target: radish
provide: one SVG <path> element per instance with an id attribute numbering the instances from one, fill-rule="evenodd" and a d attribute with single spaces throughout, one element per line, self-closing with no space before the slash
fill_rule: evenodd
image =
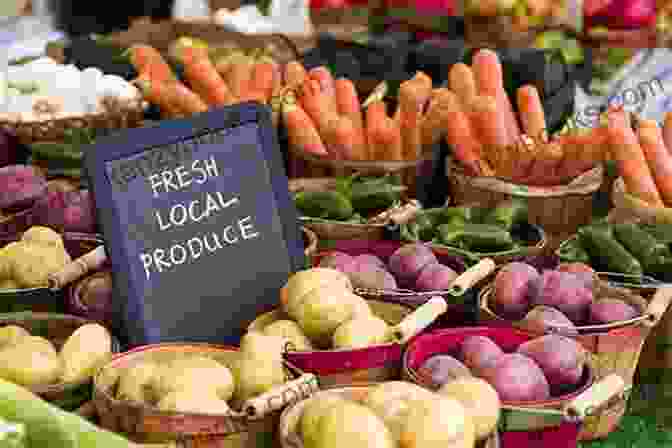
<path id="1" fill-rule="evenodd" d="M 613 0 L 606 2 L 599 0 L 594 2 L 591 2 L 583 8 L 586 15 L 586 22 L 587 27 L 599 26 L 601 25 L 610 28 L 631 29 L 654 26 L 656 21 L 656 0 Z"/>

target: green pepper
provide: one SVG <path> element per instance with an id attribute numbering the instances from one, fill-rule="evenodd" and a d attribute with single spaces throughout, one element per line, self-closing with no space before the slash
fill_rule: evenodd
<path id="1" fill-rule="evenodd" d="M 378 178 L 365 178 L 361 181 L 355 180 L 350 186 L 349 196 L 354 208 L 360 213 L 365 215 L 372 212 L 389 208 L 396 202 L 400 200 L 402 192 L 407 189 L 403 186 L 393 184 L 390 176 L 386 176 Z"/>
<path id="2" fill-rule="evenodd" d="M 672 225 L 666 224 L 642 224 L 641 228 L 654 237 L 657 241 L 668 245 L 672 243 Z"/>
<path id="3" fill-rule="evenodd" d="M 614 237 L 613 230 L 609 227 L 605 225 L 591 225 L 579 229 L 578 234 L 579 240 L 581 244 L 588 252 L 592 260 L 596 261 L 607 270 L 613 272 L 639 276 L 643 275 L 643 271 L 641 263 Z"/>
<path id="4" fill-rule="evenodd" d="M 354 211 L 351 203 L 349 199 L 339 192 L 335 191 L 322 191 L 316 192 L 307 191 L 294 194 L 294 200 L 297 208 L 307 217 L 338 220 L 344 221 L 352 218 Z"/>
<path id="5" fill-rule="evenodd" d="M 568 262 L 577 262 L 584 263 L 589 265 L 591 262 L 590 256 L 584 247 L 580 243 L 578 238 L 574 238 L 565 242 L 560 246 L 559 251 L 559 255 L 562 260 Z"/>
<path id="6" fill-rule="evenodd" d="M 514 246 L 514 242 L 509 232 L 497 226 L 482 224 L 469 224 L 463 225 L 447 224 L 443 224 L 438 227 L 438 241 L 442 244 L 471 251 L 486 252 L 496 252 L 510 249 Z"/>
<path id="7" fill-rule="evenodd" d="M 664 244 L 659 242 L 652 236 L 637 225 L 633 223 L 619 224 L 613 226 L 614 237 L 630 252 L 636 257 L 644 267 L 662 265 L 671 254 L 669 248 Z"/>
<path id="8" fill-rule="evenodd" d="M 403 240 L 415 242 L 418 241 L 430 241 L 435 237 L 437 225 L 439 224 L 439 218 L 443 212 L 443 208 L 435 208 L 431 209 L 425 209 L 419 211 L 411 222 L 401 225 L 400 232 Z"/>
<path id="9" fill-rule="evenodd" d="M 474 222 L 475 218 L 478 214 L 478 210 L 474 207 L 466 206 L 462 206 L 458 207 L 447 207 L 443 208 L 440 214 L 439 219 L 439 223 L 442 224 L 450 222 L 456 222 L 456 220 L 460 220 L 465 223 Z"/>
<path id="10" fill-rule="evenodd" d="M 497 225 L 509 231 L 515 226 L 528 222 L 528 211 L 527 202 L 522 199 L 512 199 L 512 200 L 501 203 L 485 216 L 483 223 L 486 224 Z"/>

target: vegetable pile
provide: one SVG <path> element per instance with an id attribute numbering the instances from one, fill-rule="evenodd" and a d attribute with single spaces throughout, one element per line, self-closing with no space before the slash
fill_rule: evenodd
<path id="1" fill-rule="evenodd" d="M 633 282 L 637 282 L 637 277 L 647 274 L 662 280 L 669 278 L 668 272 L 672 263 L 672 253 L 670 249 L 672 226 L 662 224 L 654 225 L 629 223 L 615 224 L 598 223 L 580 228 L 576 238 L 568 240 L 562 244 L 558 252 L 562 260 L 569 262 L 579 262 L 588 264 L 600 271 L 613 272 L 633 276 Z"/>
<path id="2" fill-rule="evenodd" d="M 491 339 L 485 336 L 467 336 L 452 353 L 433 355 L 425 361 L 418 370 L 419 374 L 428 379 L 435 388 L 441 388 L 457 379 L 474 376 L 487 381 L 496 391 L 502 402 L 514 403 L 541 401 L 564 395 L 574 391 L 585 383 L 584 371 L 587 361 L 587 354 L 581 345 L 573 339 L 560 335 L 550 334 L 527 341 L 510 352 L 506 352 Z"/>
<path id="3" fill-rule="evenodd" d="M 501 204 L 494 208 L 489 209 L 474 206 L 450 207 L 420 210 L 413 220 L 400 226 L 400 237 L 407 241 L 423 241 L 456 248 L 471 252 L 490 253 L 506 251 L 530 245 L 526 233 L 522 229 L 527 227 L 527 204 L 522 201 L 513 200 Z"/>
<path id="4" fill-rule="evenodd" d="M 400 184 L 398 176 L 367 177 L 356 175 L 338 178 L 335 190 L 324 191 L 302 191 L 294 194 L 294 202 L 300 212 L 307 218 L 363 224 L 367 222 L 369 218 L 374 217 L 400 202 L 402 193 L 407 188 Z"/>
<path id="5" fill-rule="evenodd" d="M 448 266 L 440 263 L 434 253 L 425 245 L 414 243 L 402 246 L 393 253 L 386 262 L 373 254 L 366 254 L 353 257 L 345 253 L 336 251 L 326 254 L 320 261 L 319 267 L 335 269 L 347 275 L 353 287 L 366 289 L 387 290 L 393 290 L 401 287 L 417 291 L 444 291 L 449 289 L 457 277 L 456 266 Z"/>
<path id="6" fill-rule="evenodd" d="M 568 335 L 577 335 L 577 326 L 607 324 L 631 319 L 642 314 L 641 304 L 595 294 L 595 273 L 589 266 L 579 263 L 562 264 L 555 269 L 539 271 L 531 265 L 520 262 L 513 262 L 502 267 L 495 278 L 489 305 L 500 316 L 510 320 L 521 321 L 519 326 L 534 332 L 559 332 Z"/>

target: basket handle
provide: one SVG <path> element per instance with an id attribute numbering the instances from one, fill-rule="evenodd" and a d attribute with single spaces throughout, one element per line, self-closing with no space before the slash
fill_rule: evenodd
<path id="1" fill-rule="evenodd" d="M 412 200 L 407 203 L 403 205 L 398 208 L 392 210 L 387 217 L 392 223 L 398 225 L 405 224 L 413 220 L 421 209 L 421 207 L 417 200 Z"/>
<path id="2" fill-rule="evenodd" d="M 602 407 L 612 399 L 624 393 L 625 389 L 625 382 L 618 374 L 610 374 L 594 384 L 575 398 L 571 400 L 564 410 L 567 416 L 574 420 L 582 420 L 587 416 L 592 415 L 598 409 Z"/>
<path id="3" fill-rule="evenodd" d="M 79 257 L 68 264 L 58 272 L 49 275 L 48 280 L 48 287 L 53 291 L 60 290 L 66 285 L 79 279 L 94 271 L 98 270 L 104 265 L 107 260 L 107 256 L 104 245 L 100 245 L 93 250 Z"/>
<path id="4" fill-rule="evenodd" d="M 490 275 L 496 269 L 496 265 L 493 259 L 488 258 L 484 258 L 475 265 L 469 268 L 455 279 L 449 290 L 449 293 L 454 296 L 462 296 L 465 292 Z"/>
<path id="5" fill-rule="evenodd" d="M 437 318 L 447 311 L 448 307 L 446 300 L 439 296 L 434 296 L 407 316 L 398 324 L 392 327 L 392 333 L 395 338 L 403 344 L 433 323 Z"/>
<path id="6" fill-rule="evenodd" d="M 273 388 L 266 392 L 245 402 L 242 407 L 242 411 L 249 420 L 257 420 L 262 418 L 271 412 L 284 408 L 286 405 L 300 401 L 310 396 L 319 390 L 319 383 L 316 375 L 309 373 L 304 373 L 300 377 Z"/>
<path id="7" fill-rule="evenodd" d="M 643 322 L 648 327 L 655 327 L 662 318 L 669 306 L 672 299 L 672 286 L 666 286 L 658 289 L 649 303 L 646 314 L 647 314 L 648 319 Z"/>

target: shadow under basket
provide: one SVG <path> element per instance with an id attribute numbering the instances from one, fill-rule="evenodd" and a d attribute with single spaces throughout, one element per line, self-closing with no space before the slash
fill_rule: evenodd
<path id="1" fill-rule="evenodd" d="M 318 400 L 323 397 L 337 394 L 345 398 L 359 403 L 363 403 L 369 392 L 376 384 L 358 386 L 331 388 L 318 392 L 310 398 L 296 403 L 286 408 L 281 415 L 279 429 L 279 438 L 281 448 L 305 448 L 301 439 L 299 426 L 303 411 L 308 403 L 312 400 Z M 489 437 L 476 445 L 475 448 L 500 448 L 498 433 L 494 433 Z"/>
<path id="2" fill-rule="evenodd" d="M 0 311 L 5 313 L 27 311 L 64 313 L 66 300 L 64 290 L 53 291 L 46 287 L 0 291 Z M 64 233 L 63 238 L 66 250 L 73 260 L 91 251 L 103 243 L 102 236 L 94 234 Z M 12 242 L 20 240 L 22 233 L 0 234 L 0 248 Z"/>
<path id="3" fill-rule="evenodd" d="M 595 298 L 619 298 L 636 307 L 642 314 L 637 318 L 605 325 L 577 326 L 578 335 L 570 336 L 575 339 L 590 353 L 595 374 L 598 380 L 615 373 L 624 380 L 627 389 L 631 388 L 644 342 L 665 313 L 672 298 L 672 288 L 659 289 L 652 297 L 646 299 L 626 289 L 613 287 L 601 281 L 596 281 L 593 293 Z M 591 440 L 604 438 L 617 428 L 627 408 L 627 397 L 623 397 L 586 419 L 580 433 L 580 440 Z M 479 320 L 482 325 L 501 328 L 514 328 L 518 331 L 531 337 L 541 336 L 525 329 L 519 321 L 508 320 L 496 313 L 490 305 L 490 301 L 493 296 L 493 288 L 490 284 L 481 291 L 480 300 Z"/>
<path id="4" fill-rule="evenodd" d="M 500 438 L 502 448 L 515 448 L 533 446 L 543 446 L 551 448 L 574 448 L 578 446 L 579 437 L 590 413 L 623 395 L 624 382 L 616 374 L 598 383 L 590 360 L 584 369 L 583 377 L 575 389 L 547 400 L 531 402 L 504 402 L 499 422 Z M 463 341 L 469 336 L 484 336 L 489 338 L 506 352 L 512 352 L 520 345 L 535 337 L 512 328 L 469 327 L 463 328 L 444 329 L 419 336 L 409 344 L 403 359 L 403 378 L 432 390 L 436 389 L 429 378 L 422 375 L 419 371 L 423 363 L 432 356 L 440 354 L 450 354 L 456 356 Z"/>
<path id="5" fill-rule="evenodd" d="M 14 313 L 0 314 L 0 327 L 11 325 L 23 327 L 32 335 L 42 337 L 52 342 L 58 351 L 73 332 L 83 325 L 92 323 L 92 321 L 71 315 L 44 313 L 21 312 L 23 313 Z M 64 383 L 33 387 L 29 388 L 32 392 L 54 405 L 68 411 L 72 411 L 78 408 L 84 403 L 90 400 L 92 395 L 92 376 L 83 381 L 75 383 Z M 117 354 L 120 350 L 120 344 L 113 336 L 112 341 L 112 352 Z"/>
<path id="6" fill-rule="evenodd" d="M 236 410 L 229 415 L 183 413 L 159 410 L 150 405 L 117 400 L 115 396 L 119 378 L 123 370 L 143 361 L 165 362 L 191 355 L 209 357 L 229 367 L 240 356 L 237 348 L 203 343 L 165 343 L 140 347 L 118 355 L 95 376 L 94 383 L 94 396 L 93 401 L 100 426 L 108 430 L 123 434 L 131 440 L 140 443 L 167 443 L 179 441 L 190 447 L 273 448 L 275 434 L 281 411 L 287 404 L 306 398 L 317 390 L 317 381 L 314 375 L 302 375 L 298 369 L 286 363 L 287 384 L 285 389 L 275 389 L 245 402 L 240 411 Z"/>

